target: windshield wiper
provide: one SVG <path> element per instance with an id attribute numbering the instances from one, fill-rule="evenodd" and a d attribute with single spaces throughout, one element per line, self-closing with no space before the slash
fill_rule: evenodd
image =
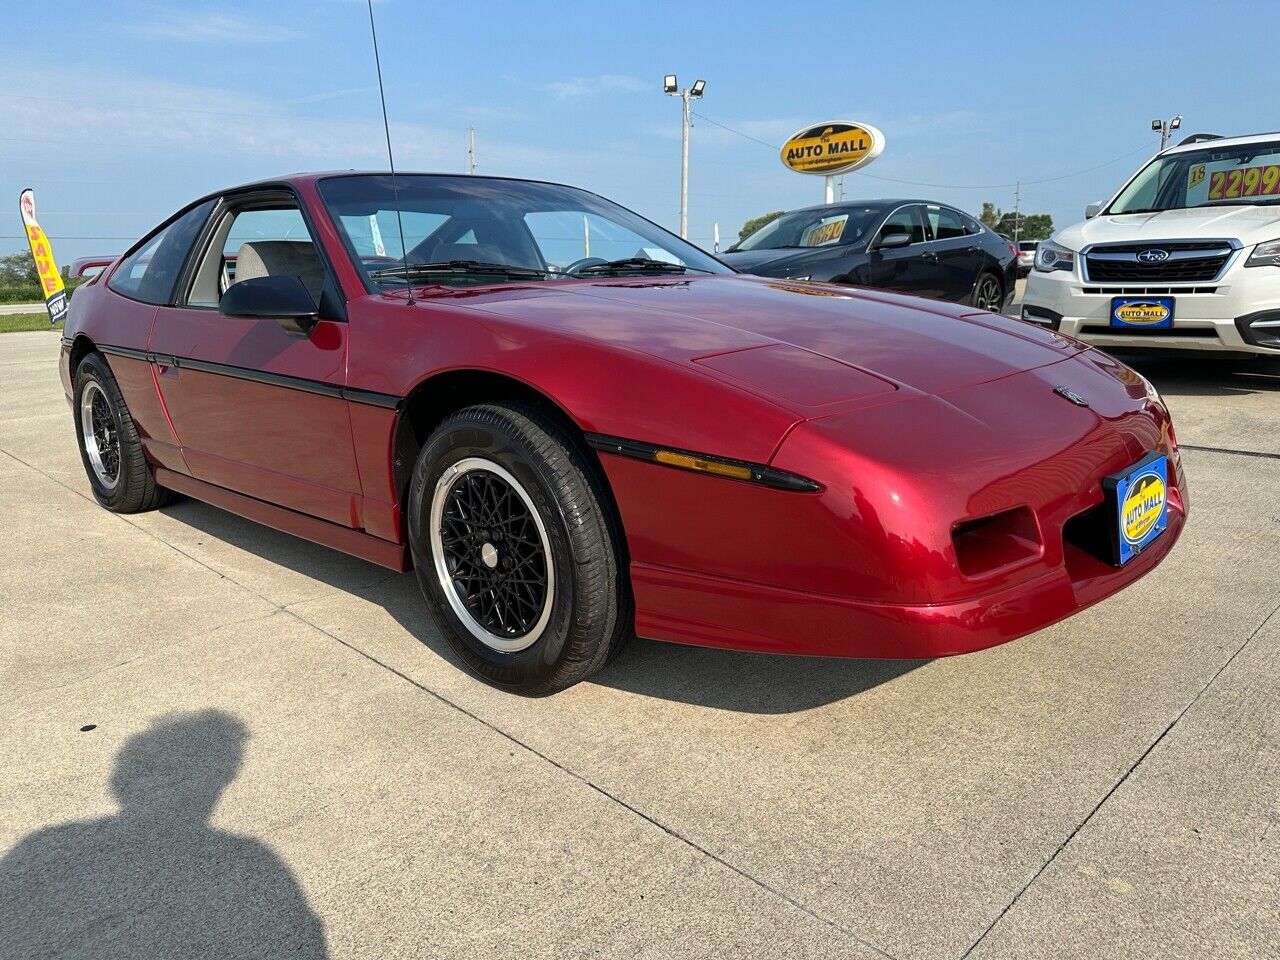
<path id="1" fill-rule="evenodd" d="M 690 267 L 680 264 L 640 257 L 632 257 L 584 266 L 575 272 L 578 276 L 595 274 L 606 275 L 616 273 L 683 273 L 690 270 L 702 273 L 711 273 L 712 271 Z"/>
<path id="2" fill-rule="evenodd" d="M 516 279 L 542 279 L 553 274 L 549 271 L 511 265 L 468 260 L 452 260 L 432 263 L 413 263 L 385 268 L 370 272 L 369 276 L 377 281 L 381 279 L 447 275 L 498 275 Z"/>

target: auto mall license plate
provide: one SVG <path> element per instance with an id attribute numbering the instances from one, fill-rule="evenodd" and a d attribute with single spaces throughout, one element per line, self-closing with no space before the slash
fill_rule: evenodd
<path id="1" fill-rule="evenodd" d="M 1166 329 L 1172 327 L 1175 301 L 1173 297 L 1113 297 L 1111 305 L 1110 325 L 1117 328 L 1136 329 Z"/>
<path id="2" fill-rule="evenodd" d="M 1163 454 L 1152 452 L 1126 471 L 1104 478 L 1103 485 L 1112 508 L 1114 561 L 1121 566 L 1138 555 L 1163 533 L 1167 526 L 1168 508 L 1167 498 L 1168 478 L 1168 460 Z"/>

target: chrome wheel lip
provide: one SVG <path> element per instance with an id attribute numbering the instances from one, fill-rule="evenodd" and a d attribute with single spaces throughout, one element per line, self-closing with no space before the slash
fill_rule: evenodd
<path id="1" fill-rule="evenodd" d="M 550 620 L 556 587 L 554 561 L 544 521 L 525 488 L 509 471 L 494 461 L 480 457 L 468 457 L 453 464 L 444 471 L 435 486 L 432 497 L 428 531 L 434 567 L 440 586 L 451 609 L 471 635 L 489 648 L 502 653 L 515 653 L 527 649 L 541 639 Z M 472 615 L 459 594 L 447 565 L 442 534 L 443 519 L 450 492 L 461 477 L 473 471 L 485 471 L 493 474 L 510 486 L 528 509 L 538 533 L 546 569 L 546 594 L 538 620 L 526 633 L 516 637 L 501 637 L 491 632 Z"/>
<path id="2" fill-rule="evenodd" d="M 113 492 L 119 484 L 121 458 L 119 433 L 112 415 L 110 403 L 105 393 L 96 381 L 90 380 L 86 384 L 81 394 L 79 409 L 83 448 L 96 479 L 109 492 Z M 95 402 L 100 400 L 103 408 L 95 419 Z M 101 429 L 103 425 L 99 421 L 104 417 L 111 422 L 109 429 Z M 115 463 L 114 474 L 110 469 L 107 462 L 114 456 Z"/>
<path id="3" fill-rule="evenodd" d="M 1000 290 L 997 281 L 990 277 L 986 277 L 979 282 L 975 303 L 978 308 L 994 312 L 999 310 Z"/>

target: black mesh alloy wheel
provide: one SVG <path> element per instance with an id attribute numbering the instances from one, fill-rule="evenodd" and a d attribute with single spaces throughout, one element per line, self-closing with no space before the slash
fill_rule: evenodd
<path id="1" fill-rule="evenodd" d="M 522 405 L 494 404 L 466 408 L 449 416 L 433 431 L 417 458 L 408 496 L 408 533 L 417 577 L 431 612 L 451 648 L 479 677 L 499 687 L 534 695 L 552 693 L 578 682 L 603 666 L 630 636 L 633 625 L 622 535 L 597 463 L 568 427 L 541 410 Z"/>

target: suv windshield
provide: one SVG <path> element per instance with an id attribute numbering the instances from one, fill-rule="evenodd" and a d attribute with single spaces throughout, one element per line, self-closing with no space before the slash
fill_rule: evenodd
<path id="1" fill-rule="evenodd" d="M 697 248 L 623 208 L 586 191 L 550 184 L 469 176 L 398 175 L 396 190 L 388 175 L 338 176 L 321 181 L 318 188 L 370 290 L 405 286 L 406 282 L 455 286 L 639 274 L 728 273 L 733 272 Z"/>
<path id="2" fill-rule="evenodd" d="M 803 248 L 854 243 L 864 240 L 883 212 L 883 206 L 847 206 L 813 210 L 801 210 L 784 214 L 760 228 L 732 247 L 729 252 L 752 250 Z"/>
<path id="3" fill-rule="evenodd" d="M 1229 147 L 1213 147 L 1169 154 L 1155 159 L 1139 173 L 1112 203 L 1106 212 L 1110 214 L 1130 214 L 1219 205 L 1263 204 L 1280 202 L 1280 140 Z"/>

